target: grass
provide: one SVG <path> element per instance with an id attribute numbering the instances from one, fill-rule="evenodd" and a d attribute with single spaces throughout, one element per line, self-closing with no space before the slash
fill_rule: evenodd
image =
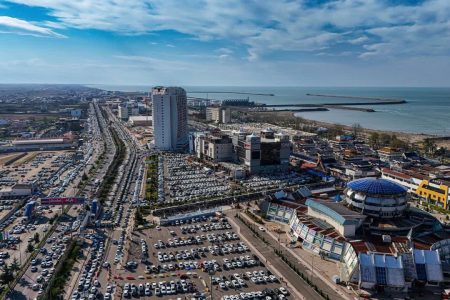
<path id="1" fill-rule="evenodd" d="M 115 154 L 111 164 L 109 166 L 98 190 L 97 195 L 98 198 L 102 204 L 107 200 L 108 194 L 110 191 L 116 177 L 118 173 L 118 170 L 124 159 L 125 155 L 125 145 L 122 140 L 118 136 L 118 135 L 113 128 L 111 132 L 112 134 L 113 140 L 116 146 L 117 150 Z"/>
<path id="2" fill-rule="evenodd" d="M 49 283 L 49 285 L 47 289 L 47 293 L 40 299 L 57 299 L 59 295 L 60 295 L 64 292 L 64 288 L 69 277 L 71 271 L 76 261 L 80 251 L 81 247 L 74 241 L 70 241 L 69 247 L 66 258 L 59 262 L 61 265 L 56 268 L 57 270 L 53 278 Z"/>
<path id="3" fill-rule="evenodd" d="M 146 160 L 147 168 L 145 186 L 145 200 L 149 201 L 151 204 L 155 204 L 157 202 L 158 194 L 158 155 L 152 155 L 146 158 Z"/>

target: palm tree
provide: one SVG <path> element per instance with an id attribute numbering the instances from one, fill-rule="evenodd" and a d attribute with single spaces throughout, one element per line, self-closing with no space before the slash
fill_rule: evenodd
<path id="1" fill-rule="evenodd" d="M 423 144 L 425 152 L 425 153 L 430 154 L 432 155 L 436 150 L 436 143 L 432 140 L 428 138 L 424 140 Z"/>

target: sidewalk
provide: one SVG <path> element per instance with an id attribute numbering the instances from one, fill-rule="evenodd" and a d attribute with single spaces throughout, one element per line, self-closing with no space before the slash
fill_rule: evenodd
<path id="1" fill-rule="evenodd" d="M 230 217 L 228 219 L 237 229 L 238 233 L 243 241 L 250 247 L 255 254 L 257 254 L 261 261 L 266 263 L 266 267 L 268 267 L 272 273 L 276 274 L 277 277 L 280 278 L 280 282 L 283 283 L 282 278 L 284 278 L 283 274 L 280 273 L 278 269 L 273 266 L 271 262 L 266 259 L 264 255 L 260 252 L 260 250 L 256 248 L 254 244 L 248 241 L 245 235 L 241 234 L 240 226 L 235 222 L 234 218 Z M 304 295 L 299 292 L 297 288 L 293 287 L 295 285 L 288 281 L 287 282 L 285 281 L 287 285 L 287 287 L 298 297 L 295 299 L 306 299 Z"/>
<path id="2" fill-rule="evenodd" d="M 349 300 L 353 300 L 356 295 L 342 288 L 331 281 L 331 276 L 338 274 L 337 271 L 336 263 L 327 260 L 323 260 L 318 256 L 312 253 L 302 249 L 297 248 L 293 249 L 286 246 L 286 242 L 290 240 L 286 235 L 286 233 L 280 235 L 280 239 L 272 232 L 265 226 L 267 235 L 268 235 L 274 240 L 278 242 L 285 252 L 286 250 L 299 261 L 308 272 L 308 274 L 311 274 L 311 265 L 313 270 L 312 275 L 318 278 L 345 299 Z M 262 226 L 256 223 L 243 212 L 239 214 L 244 217 L 248 222 L 255 224 L 256 228 Z M 285 229 L 285 225 L 277 224 L 284 229 Z M 285 243 L 282 243 L 284 239 Z M 336 270 L 335 272 L 332 270 Z"/>

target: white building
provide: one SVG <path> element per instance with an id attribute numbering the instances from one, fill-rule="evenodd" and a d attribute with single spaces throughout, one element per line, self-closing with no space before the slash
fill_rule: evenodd
<path id="1" fill-rule="evenodd" d="M 14 199 L 26 197 L 31 196 L 33 188 L 32 185 L 28 184 L 20 184 L 18 183 L 11 187 L 6 187 L 0 190 L 0 199 Z"/>
<path id="2" fill-rule="evenodd" d="M 152 116 L 130 116 L 128 120 L 131 125 L 134 126 L 151 126 L 152 124 Z"/>
<path id="3" fill-rule="evenodd" d="M 128 111 L 128 109 L 126 105 L 120 105 L 118 109 L 118 117 L 123 120 L 128 120 L 129 116 Z"/>
<path id="4" fill-rule="evenodd" d="M 233 156 L 232 147 L 232 142 L 231 138 L 227 135 L 215 135 L 202 133 L 198 133 L 195 135 L 194 146 L 195 152 L 197 157 L 201 159 L 205 159 L 210 160 L 216 162 L 220 162 L 231 161 Z"/>
<path id="5" fill-rule="evenodd" d="M 213 121 L 217 123 L 230 123 L 231 121 L 231 109 L 228 107 L 207 107 L 206 110 L 206 120 L 209 121 Z"/>
<path id="6" fill-rule="evenodd" d="M 152 89 L 152 102 L 154 138 L 155 147 L 161 150 L 179 150 L 185 148 L 188 143 L 187 105 L 186 93 L 184 89 L 179 87 L 163 87 L 159 86 Z"/>
<path id="7" fill-rule="evenodd" d="M 118 114 L 119 118 L 125 121 L 129 119 L 129 117 L 139 115 L 139 107 L 137 103 L 135 102 L 127 102 L 120 104 L 118 110 Z"/>
<path id="8" fill-rule="evenodd" d="M 222 123 L 224 124 L 231 123 L 231 109 L 228 107 L 224 108 L 223 108 L 221 112 L 222 112 Z"/>

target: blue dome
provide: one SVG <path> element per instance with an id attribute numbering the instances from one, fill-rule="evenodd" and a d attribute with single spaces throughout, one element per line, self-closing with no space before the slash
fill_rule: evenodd
<path id="1" fill-rule="evenodd" d="M 391 195 L 406 194 L 406 189 L 399 185 L 395 183 L 388 180 L 369 177 L 355 180 L 348 183 L 347 186 L 348 187 L 355 191 L 360 192 L 367 194 L 374 195 Z"/>

